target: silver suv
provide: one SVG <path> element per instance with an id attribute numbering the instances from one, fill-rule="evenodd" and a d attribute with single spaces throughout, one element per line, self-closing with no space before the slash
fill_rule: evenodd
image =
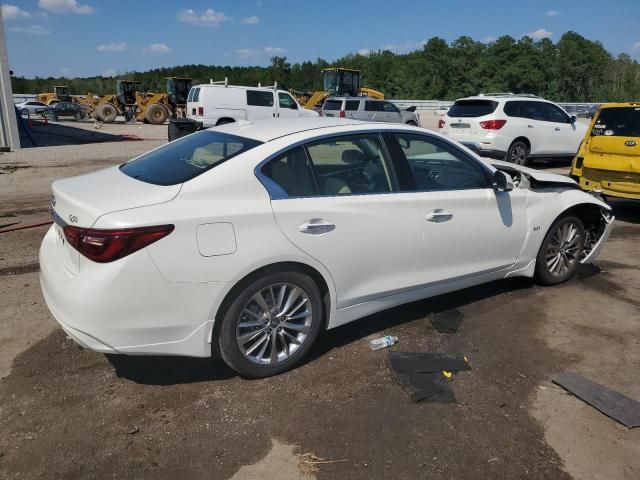
<path id="1" fill-rule="evenodd" d="M 375 99 L 367 97 L 333 97 L 325 100 L 321 110 L 321 116 L 347 118 L 365 121 L 396 123 L 402 123 L 419 126 L 419 120 L 412 107 L 408 110 L 401 110 L 391 102 L 386 100 Z"/>

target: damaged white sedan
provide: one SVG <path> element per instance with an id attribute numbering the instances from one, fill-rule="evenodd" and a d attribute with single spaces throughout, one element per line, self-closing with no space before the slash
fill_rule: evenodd
<path id="1" fill-rule="evenodd" d="M 246 377 L 262 377 L 286 371 L 301 361 L 321 332 L 393 306 L 498 279 L 517 276 L 534 277 L 542 284 L 557 284 L 570 278 L 579 264 L 595 259 L 613 224 L 609 207 L 567 178 L 498 162 L 489 165 L 463 146 L 418 127 L 323 118 L 299 118 L 234 123 L 192 134 L 114 168 L 54 182 L 51 208 L 55 222 L 42 243 L 40 254 L 42 290 L 49 308 L 64 330 L 80 344 L 104 353 L 208 356 L 217 352 L 228 365 Z"/>

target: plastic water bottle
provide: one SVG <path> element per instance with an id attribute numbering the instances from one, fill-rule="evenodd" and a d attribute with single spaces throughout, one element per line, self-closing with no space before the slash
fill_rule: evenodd
<path id="1" fill-rule="evenodd" d="M 387 335 L 387 336 L 372 340 L 369 343 L 369 347 L 373 350 L 377 350 L 389 347 L 393 345 L 398 341 L 398 337 L 394 336 Z"/>

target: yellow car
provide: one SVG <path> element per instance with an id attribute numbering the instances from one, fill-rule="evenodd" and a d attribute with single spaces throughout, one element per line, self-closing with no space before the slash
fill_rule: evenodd
<path id="1" fill-rule="evenodd" d="M 635 103 L 612 103 L 602 105 L 596 113 L 573 161 L 570 176 L 577 181 L 584 190 L 601 190 L 603 195 L 632 199 L 640 199 L 640 102 Z"/>

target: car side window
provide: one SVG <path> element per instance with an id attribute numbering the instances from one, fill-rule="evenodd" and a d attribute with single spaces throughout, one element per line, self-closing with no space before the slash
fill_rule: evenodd
<path id="1" fill-rule="evenodd" d="M 387 112 L 399 113 L 399 111 L 397 107 L 393 104 L 390 102 L 381 102 L 384 111 Z"/>
<path id="2" fill-rule="evenodd" d="M 423 135 L 404 133 L 393 134 L 405 156 L 414 178 L 417 190 L 422 191 L 444 191 L 489 188 L 489 183 L 483 167 L 453 146 L 433 137 Z"/>
<path id="3" fill-rule="evenodd" d="M 386 155 L 381 138 L 378 134 L 365 134 L 359 135 L 334 137 L 307 145 L 307 149 L 315 173 L 320 194 L 325 195 L 370 194 L 390 192 L 395 189 L 389 160 Z"/>
<path id="4" fill-rule="evenodd" d="M 292 109 L 296 109 L 297 111 L 297 104 L 293 98 L 287 93 L 281 92 L 279 92 L 278 95 L 279 107 L 281 108 Z"/>
<path id="5" fill-rule="evenodd" d="M 247 90 L 246 92 L 248 105 L 266 107 L 273 107 L 274 103 L 273 92 L 269 91 Z"/>
<path id="6" fill-rule="evenodd" d="M 372 111 L 376 112 L 378 111 L 382 111 L 381 106 L 382 102 L 372 101 L 365 101 L 365 111 Z"/>
<path id="7" fill-rule="evenodd" d="M 296 147 L 271 161 L 262 168 L 262 173 L 279 185 L 289 197 L 311 196 L 317 195 L 317 189 L 311 166 L 304 148 L 300 147 Z"/>
<path id="8" fill-rule="evenodd" d="M 512 101 L 508 101 L 510 102 L 506 102 L 504 108 L 503 107 L 504 112 L 507 116 L 514 117 L 521 117 L 520 108 L 522 102 Z"/>
<path id="9" fill-rule="evenodd" d="M 200 90 L 202 89 L 198 88 L 195 88 L 194 91 L 192 99 L 193 102 L 198 102 L 199 100 Z"/>
<path id="10" fill-rule="evenodd" d="M 556 106 L 552 104 L 546 103 L 543 108 L 545 120 L 548 121 L 558 123 L 569 123 L 569 118 L 561 109 Z"/>
<path id="11" fill-rule="evenodd" d="M 359 108 L 360 101 L 358 100 L 349 100 L 345 101 L 345 110 L 348 111 L 357 111 Z"/>

